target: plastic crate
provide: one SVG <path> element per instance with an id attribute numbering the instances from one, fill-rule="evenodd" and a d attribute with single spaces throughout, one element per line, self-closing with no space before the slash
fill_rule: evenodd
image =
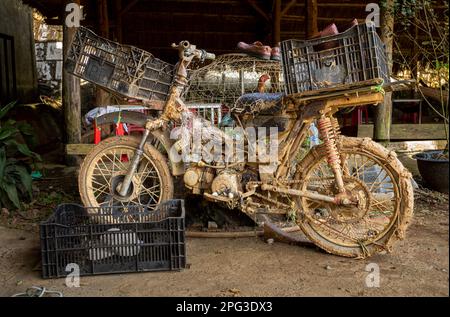
<path id="1" fill-rule="evenodd" d="M 48 220 L 40 224 L 42 267 L 42 278 L 54 278 L 67 276 L 76 264 L 79 269 L 80 276 L 115 273 L 175 270 L 185 269 L 186 261 L 185 236 L 185 215 L 184 200 L 169 200 L 159 205 L 155 210 L 149 211 L 143 206 L 131 206 L 126 209 L 117 207 L 86 208 L 75 204 L 66 204 L 60 205 Z"/>
<path id="2" fill-rule="evenodd" d="M 83 79 L 94 83 L 106 89 L 123 95 L 132 98 L 147 100 L 165 101 L 167 99 L 174 75 L 175 66 L 156 58 L 150 53 L 133 46 L 125 45 L 103 38 L 86 28 L 80 27 L 75 35 L 69 50 L 68 55 L 65 61 L 65 69 L 70 73 Z"/>
<path id="3" fill-rule="evenodd" d="M 281 43 L 283 69 L 285 82 L 285 89 L 287 94 L 301 93 L 306 91 L 340 87 L 345 87 L 345 85 L 377 79 L 382 79 L 387 83 L 389 79 L 384 45 L 376 32 L 375 24 L 369 23 L 357 25 L 340 34 L 312 40 L 288 40 Z"/>

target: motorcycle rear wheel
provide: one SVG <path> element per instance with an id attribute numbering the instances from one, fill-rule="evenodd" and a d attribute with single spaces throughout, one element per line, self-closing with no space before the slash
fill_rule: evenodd
<path id="1" fill-rule="evenodd" d="M 308 238 L 322 249 L 330 253 L 342 256 L 357 258 L 365 258 L 381 251 L 392 251 L 392 245 L 396 240 L 404 238 L 406 229 L 410 222 L 413 211 L 413 191 L 411 183 L 411 175 L 403 166 L 394 153 L 369 139 L 341 137 L 338 143 L 344 174 L 344 181 L 347 190 L 355 194 L 358 198 L 358 207 L 346 207 L 313 200 L 303 197 L 297 200 L 300 211 L 297 223 Z M 324 145 L 319 145 L 312 149 L 298 166 L 296 178 L 302 180 L 301 190 L 315 191 L 327 195 L 333 195 L 337 194 L 333 174 L 327 163 L 326 149 Z"/>

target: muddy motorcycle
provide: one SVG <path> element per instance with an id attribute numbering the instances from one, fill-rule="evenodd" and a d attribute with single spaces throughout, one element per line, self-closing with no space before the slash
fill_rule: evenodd
<path id="1" fill-rule="evenodd" d="M 391 251 L 394 241 L 403 238 L 413 211 L 413 193 L 410 174 L 397 159 L 395 154 L 368 138 L 354 138 L 341 136 L 338 123 L 334 115 L 339 109 L 381 103 L 383 99 L 383 92 L 372 88 L 380 84 L 378 80 L 359 83 L 344 90 L 334 89 L 319 95 L 313 91 L 266 100 L 260 99 L 237 105 L 232 110 L 236 124 L 243 129 L 262 125 L 260 118 L 267 114 L 281 118 L 277 123 L 278 153 L 276 162 L 246 160 L 242 162 L 223 155 L 208 162 L 201 159 L 186 162 L 174 159 L 184 148 L 181 140 L 170 138 L 170 127 L 174 124 L 187 127 L 182 134 L 189 133 L 195 115 L 188 111 L 181 97 L 183 90 L 187 84 L 187 68 L 194 59 L 213 59 L 214 55 L 198 49 L 187 41 L 172 46 L 178 50 L 179 57 L 174 80 L 161 115 L 156 118 L 149 118 L 142 124 L 145 128 L 142 138 L 127 136 L 111 137 L 98 144 L 85 158 L 79 174 L 79 188 L 83 203 L 88 206 L 121 206 L 144 205 L 151 209 L 161 202 L 174 197 L 174 179 L 182 180 L 188 189 L 210 201 L 223 204 L 231 208 L 237 208 L 261 224 L 269 216 L 293 218 L 306 236 L 318 246 L 330 253 L 349 257 L 364 258 L 381 251 Z M 307 139 L 312 121 L 316 123 L 322 143 L 313 147 L 303 157 L 299 158 L 303 143 Z M 228 142 L 236 141 L 222 130 L 204 121 L 201 127 L 207 131 L 206 135 L 212 135 Z M 248 141 L 243 150 L 248 153 L 252 144 Z M 200 147 L 206 146 L 203 142 L 212 141 L 202 139 Z M 244 131 L 244 139 L 250 139 Z M 200 151 L 211 151 L 202 147 Z"/>

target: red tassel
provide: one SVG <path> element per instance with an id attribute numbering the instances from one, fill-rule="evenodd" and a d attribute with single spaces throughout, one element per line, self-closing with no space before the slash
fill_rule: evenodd
<path id="1" fill-rule="evenodd" d="M 123 136 L 125 133 L 123 125 L 123 123 L 117 123 L 115 132 L 116 136 Z M 128 156 L 129 155 L 123 154 L 121 156 L 121 162 L 127 162 L 129 161 Z"/>
<path id="2" fill-rule="evenodd" d="M 95 121 L 94 122 L 94 144 L 97 144 L 101 142 L 101 132 L 100 128 L 98 128 Z"/>
<path id="3" fill-rule="evenodd" d="M 123 125 L 122 123 L 118 123 L 117 125 L 116 123 L 116 130 L 115 132 L 116 136 L 123 136 L 125 134 Z"/>

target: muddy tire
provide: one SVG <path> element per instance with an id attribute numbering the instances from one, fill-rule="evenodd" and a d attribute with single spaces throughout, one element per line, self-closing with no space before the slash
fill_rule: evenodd
<path id="1" fill-rule="evenodd" d="M 410 174 L 396 157 L 395 152 L 389 150 L 369 139 L 341 137 L 338 142 L 342 165 L 347 183 L 351 183 L 351 189 L 361 194 L 363 204 L 358 203 L 357 212 L 345 211 L 340 207 L 333 206 L 311 201 L 303 197 L 297 200 L 300 212 L 297 218 L 297 223 L 308 238 L 322 249 L 330 253 L 342 256 L 357 258 L 365 258 L 382 251 L 391 252 L 394 241 L 405 238 L 405 232 L 412 218 L 414 200 Z M 313 187 L 318 191 L 328 195 L 332 194 L 334 178 L 332 172 L 327 173 L 326 150 L 322 144 L 312 149 L 298 166 L 296 178 L 302 180 L 301 189 L 306 190 Z"/>
<path id="2" fill-rule="evenodd" d="M 163 201 L 173 198 L 173 180 L 165 157 L 154 147 L 148 143 L 145 145 L 143 156 L 130 186 L 130 190 L 126 197 L 120 197 L 117 192 L 117 186 L 123 178 L 126 173 L 129 162 L 130 162 L 134 152 L 139 146 L 140 139 L 129 136 L 117 136 L 106 139 L 94 147 L 94 148 L 85 158 L 80 168 L 78 179 L 79 190 L 82 202 L 86 206 L 94 207 L 107 206 L 121 206 L 125 207 L 137 204 L 146 206 L 151 209 Z"/>

